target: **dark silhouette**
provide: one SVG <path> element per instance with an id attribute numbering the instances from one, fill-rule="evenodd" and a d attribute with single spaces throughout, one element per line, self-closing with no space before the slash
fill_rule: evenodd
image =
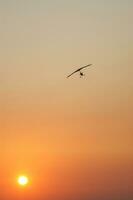
<path id="1" fill-rule="evenodd" d="M 84 76 L 84 73 L 80 71 L 83 69 L 92 65 L 93 64 L 89 64 L 87 65 L 82 67 L 78 69 L 66 77 L 68 78 L 74 74 L 75 73 L 79 72 L 80 74 L 80 78 Z"/>

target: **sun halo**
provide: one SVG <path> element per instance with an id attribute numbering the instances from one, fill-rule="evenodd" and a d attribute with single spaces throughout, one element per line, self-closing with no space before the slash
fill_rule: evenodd
<path id="1" fill-rule="evenodd" d="M 24 186 L 26 186 L 28 184 L 29 180 L 27 176 L 23 175 L 19 176 L 17 180 L 19 185 Z"/>

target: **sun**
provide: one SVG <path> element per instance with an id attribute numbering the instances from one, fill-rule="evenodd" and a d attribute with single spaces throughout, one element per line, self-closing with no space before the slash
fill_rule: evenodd
<path id="1" fill-rule="evenodd" d="M 29 180 L 27 176 L 23 175 L 22 175 L 18 177 L 18 184 L 22 186 L 26 186 L 28 184 Z"/>

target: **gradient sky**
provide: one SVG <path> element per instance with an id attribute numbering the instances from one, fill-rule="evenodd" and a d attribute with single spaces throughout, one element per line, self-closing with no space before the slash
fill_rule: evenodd
<path id="1" fill-rule="evenodd" d="M 0 130 L 0 200 L 17 200 L 21 199 L 30 200 L 57 200 L 61 199 L 68 200 L 85 200 L 106 200 L 129 200 L 133 199 L 133 179 L 131 176 L 133 172 L 133 83 L 132 79 L 133 69 L 133 0 L 63 0 L 65 1 L 58 0 L 52 1 L 44 0 L 28 0 L 24 1 L 12 0 L 0 0 L 0 37 L 1 41 L 0 46 L 0 81 L 1 79 L 0 90 L 1 95 L 0 102 L 0 119 L 1 123 Z M 92 62 L 92 68 L 85 70 L 86 78 L 80 79 L 76 74 L 69 79 L 65 79 L 67 75 L 77 68 Z M 26 173 L 30 178 L 31 182 L 28 188 L 22 191 L 18 186 L 16 182 L 16 177 L 21 173 Z"/>

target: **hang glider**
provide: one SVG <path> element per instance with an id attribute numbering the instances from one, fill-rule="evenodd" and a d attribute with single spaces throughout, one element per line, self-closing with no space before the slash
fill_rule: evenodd
<path id="1" fill-rule="evenodd" d="M 83 69 L 92 65 L 93 64 L 89 64 L 87 65 L 82 67 L 76 70 L 66 77 L 68 78 L 74 74 L 78 72 L 80 73 L 80 79 L 83 75 L 84 77 L 84 73 L 80 71 Z"/>

